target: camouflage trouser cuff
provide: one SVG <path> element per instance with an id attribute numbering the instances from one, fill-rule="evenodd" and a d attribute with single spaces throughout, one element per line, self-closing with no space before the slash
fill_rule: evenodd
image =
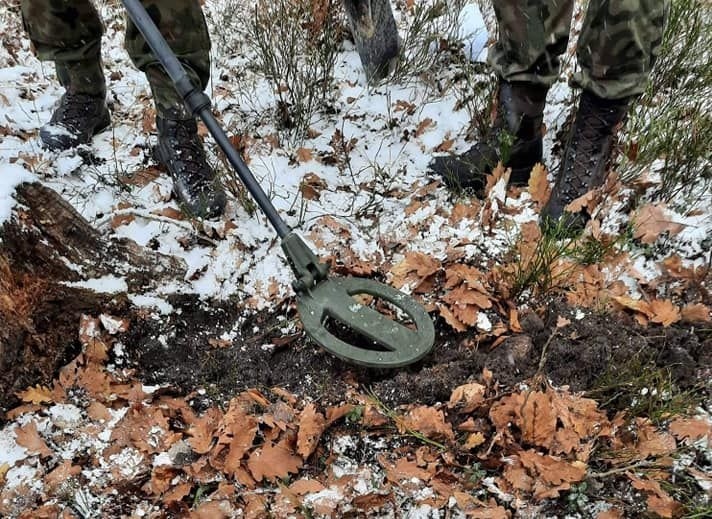
<path id="1" fill-rule="evenodd" d="M 488 52 L 487 62 L 499 78 L 511 83 L 528 83 L 548 88 L 552 86 L 558 79 L 558 58 L 553 71 L 545 73 L 533 73 L 530 69 L 526 69 L 521 65 L 505 61 L 495 47 L 491 46 Z"/>
<path id="2" fill-rule="evenodd" d="M 648 82 L 649 74 L 631 74 L 623 75 L 614 79 L 607 79 L 593 78 L 588 70 L 582 70 L 575 73 L 571 79 L 570 84 L 574 88 L 579 88 L 590 92 L 603 99 L 618 100 L 637 96 L 643 93 Z"/>
<path id="3" fill-rule="evenodd" d="M 543 76 L 530 73 L 503 74 L 502 71 L 495 69 L 498 77 L 510 83 L 526 83 L 541 87 L 548 88 L 552 86 L 557 80 L 559 76 Z"/>
<path id="4" fill-rule="evenodd" d="M 106 82 L 100 55 L 96 55 L 90 58 L 76 61 L 55 60 L 55 66 L 59 82 L 64 87 L 67 92 L 78 94 L 85 94 L 100 97 L 106 97 Z"/>
<path id="5" fill-rule="evenodd" d="M 638 73 L 623 75 L 614 79 L 608 79 L 594 78 L 588 70 L 576 71 L 570 81 L 570 87 L 579 88 L 590 92 L 601 98 L 615 100 L 637 96 L 643 93 L 648 82 L 649 74 L 638 74 Z M 499 77 L 509 82 L 522 82 L 549 88 L 558 80 L 558 75 L 538 75 L 530 72 L 514 73 L 504 71 L 497 67 L 493 66 Z"/>
<path id="6" fill-rule="evenodd" d="M 89 41 L 78 47 L 68 48 L 43 43 L 33 40 L 33 43 L 37 57 L 42 61 L 52 61 L 75 62 L 93 59 L 101 53 L 100 40 L 95 40 Z"/>
<path id="7" fill-rule="evenodd" d="M 160 64 L 152 64 L 145 69 L 145 73 L 152 91 L 153 98 L 157 114 L 167 119 L 180 120 L 186 120 L 194 117 L 187 108 L 183 99 L 176 90 L 170 78 Z M 189 71 L 188 66 L 185 70 Z"/>

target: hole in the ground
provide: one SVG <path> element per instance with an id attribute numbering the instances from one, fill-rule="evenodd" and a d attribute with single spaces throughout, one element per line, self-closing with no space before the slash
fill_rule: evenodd
<path id="1" fill-rule="evenodd" d="M 357 328 L 350 325 L 340 320 L 332 315 L 327 314 L 324 320 L 323 325 L 328 332 L 340 340 L 356 347 L 372 351 L 387 352 L 392 351 L 377 341 L 370 338 L 364 333 Z M 394 322 L 411 329 L 415 329 L 416 327 L 412 319 L 403 311 L 395 305 L 379 297 L 366 294 L 357 294 L 352 296 L 355 311 L 361 306 L 367 307 L 377 312 L 386 318 Z M 365 326 L 370 323 L 361 323 Z"/>
<path id="2" fill-rule="evenodd" d="M 338 339 L 346 343 L 359 348 L 372 351 L 386 352 L 391 351 L 382 345 L 366 336 L 362 333 L 337 319 L 327 315 L 322 326 L 332 335 Z"/>
<path id="3" fill-rule="evenodd" d="M 368 294 L 355 294 L 351 296 L 357 304 L 366 306 L 378 312 L 388 318 L 402 325 L 411 329 L 417 328 L 414 322 L 407 313 L 397 306 L 390 302 L 377 296 L 373 296 Z"/>

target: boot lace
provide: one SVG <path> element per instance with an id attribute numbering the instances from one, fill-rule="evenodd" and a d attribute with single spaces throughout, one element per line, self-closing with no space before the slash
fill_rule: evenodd
<path id="1" fill-rule="evenodd" d="M 97 101 L 96 97 L 87 94 L 73 93 L 66 93 L 63 97 L 61 105 L 61 109 L 58 114 L 59 116 L 56 122 L 65 127 L 76 130 L 82 127 L 87 118 L 87 113 L 92 112 Z"/>
<path id="2" fill-rule="evenodd" d="M 598 161 L 602 159 L 600 155 L 603 146 L 612 129 L 620 121 L 620 107 L 616 105 L 604 106 L 597 104 L 589 97 L 584 95 L 581 99 L 573 133 L 566 157 L 566 168 L 563 173 L 564 192 L 567 204 L 589 191 L 592 174 L 596 168 Z"/>
<path id="3" fill-rule="evenodd" d="M 209 173 L 207 169 L 207 160 L 203 146 L 198 137 L 194 121 L 176 121 L 174 125 L 169 132 L 168 137 L 177 156 L 185 165 L 183 172 L 187 183 L 192 186 L 202 188 L 208 185 L 209 181 Z"/>

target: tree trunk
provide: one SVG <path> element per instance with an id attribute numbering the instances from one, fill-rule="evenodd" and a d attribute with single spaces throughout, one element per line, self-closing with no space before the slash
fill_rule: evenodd
<path id="1" fill-rule="evenodd" d="M 0 422 L 5 409 L 18 402 L 15 393 L 31 385 L 49 383 L 59 367 L 77 353 L 79 317 L 83 314 L 98 314 L 104 312 L 127 313 L 128 300 L 125 294 L 103 294 L 65 284 L 106 276 L 123 277 L 130 293 L 141 293 L 166 279 L 183 279 L 185 267 L 182 261 L 142 248 L 130 240 L 105 238 L 84 219 L 75 209 L 52 190 L 37 183 L 26 183 L 17 188 L 15 196 L 18 203 L 11 218 L 0 227 Z"/>

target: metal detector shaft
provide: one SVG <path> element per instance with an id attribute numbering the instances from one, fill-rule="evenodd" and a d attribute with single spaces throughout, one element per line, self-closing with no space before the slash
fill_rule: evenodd
<path id="1" fill-rule="evenodd" d="M 269 220 L 281 239 L 290 234 L 291 229 L 281 217 L 252 173 L 232 145 L 229 139 L 212 113 L 210 100 L 206 94 L 192 83 L 184 68 L 175 55 L 139 0 L 121 0 L 129 16 L 144 37 L 156 57 L 172 80 L 177 91 L 182 97 L 194 116 L 200 117 L 238 174 L 243 183 Z"/>
<path id="2" fill-rule="evenodd" d="M 212 113 L 210 99 L 191 80 L 139 0 L 122 0 L 130 18 L 136 25 L 193 115 L 201 118 L 250 193 L 267 217 L 281 239 L 281 246 L 295 275 L 294 288 L 297 293 L 298 308 L 306 331 L 312 339 L 332 353 L 346 360 L 367 366 L 382 367 L 398 367 L 415 362 L 432 350 L 435 335 L 433 323 L 425 309 L 410 297 L 386 285 L 370 280 L 352 278 L 328 279 L 328 266 L 320 261 L 309 247 L 284 221 L 234 147 Z M 354 297 L 358 295 L 368 295 L 391 304 L 405 313 L 412 324 L 399 323 L 360 303 Z M 356 347 L 340 339 L 326 328 L 327 320 L 359 334 L 361 342 L 374 342 L 381 348 Z"/>

